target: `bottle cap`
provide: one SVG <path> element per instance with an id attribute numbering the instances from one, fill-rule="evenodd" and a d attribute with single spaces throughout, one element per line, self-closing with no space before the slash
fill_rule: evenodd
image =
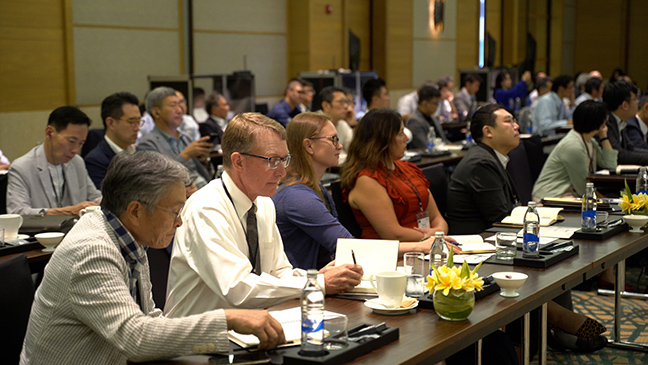
<path id="1" fill-rule="evenodd" d="M 317 276 L 318 272 L 317 270 L 313 269 L 308 269 L 307 271 L 307 275 L 308 277 Z"/>
<path id="2" fill-rule="evenodd" d="M 538 204 L 534 201 L 529 201 L 528 203 L 528 207 L 530 207 L 535 208 L 537 205 Z"/>
<path id="3" fill-rule="evenodd" d="M 435 232 L 435 237 L 438 238 L 443 238 L 444 236 L 444 232 L 442 231 L 439 231 Z"/>
<path id="4" fill-rule="evenodd" d="M 587 182 L 586 184 L 586 188 L 590 188 L 591 186 L 593 189 L 594 185 L 593 182 Z"/>

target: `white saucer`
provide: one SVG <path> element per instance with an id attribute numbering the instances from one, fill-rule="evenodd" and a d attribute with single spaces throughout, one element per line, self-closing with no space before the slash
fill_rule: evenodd
<path id="1" fill-rule="evenodd" d="M 376 299 L 366 300 L 364 303 L 365 306 L 372 309 L 375 313 L 385 315 L 400 315 L 408 313 L 412 309 L 418 307 L 418 300 L 413 303 L 410 307 L 406 308 L 387 308 L 383 306 L 380 302 L 379 298 L 374 298 Z"/>
<path id="2" fill-rule="evenodd" d="M 26 234 L 19 234 L 19 235 L 15 237 L 7 238 L 6 239 L 7 242 L 11 242 L 15 241 L 28 239 L 30 236 Z"/>
<path id="3" fill-rule="evenodd" d="M 637 229 L 630 229 L 629 232 L 632 233 L 644 233 L 644 230 L 641 228 Z"/>

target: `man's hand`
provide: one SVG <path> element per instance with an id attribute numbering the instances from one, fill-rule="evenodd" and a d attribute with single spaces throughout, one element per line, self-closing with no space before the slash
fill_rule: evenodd
<path id="1" fill-rule="evenodd" d="M 282 325 L 265 310 L 249 310 L 227 309 L 225 312 L 228 330 L 233 330 L 242 334 L 252 334 L 260 339 L 259 349 L 265 350 L 274 348 L 277 346 L 286 342 Z"/>
<path id="2" fill-rule="evenodd" d="M 205 136 L 189 144 L 180 154 L 187 161 L 193 158 L 201 156 L 208 156 L 211 150 L 214 146 L 209 142 L 209 136 Z"/>
<path id="3" fill-rule="evenodd" d="M 599 129 L 597 134 L 600 139 L 607 138 L 608 130 L 607 124 L 605 123 L 603 123 L 602 127 Z"/>
<path id="4" fill-rule="evenodd" d="M 522 76 L 521 78 L 526 84 L 530 84 L 532 80 L 532 76 L 530 71 L 525 71 Z"/>
<path id="5" fill-rule="evenodd" d="M 324 275 L 326 294 L 336 294 L 350 290 L 361 283 L 363 274 L 363 270 L 361 266 L 356 264 L 346 264 L 335 267 L 334 260 L 318 272 Z"/>
<path id="6" fill-rule="evenodd" d="M 85 201 L 72 206 L 68 206 L 60 208 L 51 208 L 47 210 L 47 215 L 61 215 L 78 216 L 79 212 L 83 209 L 89 206 L 98 206 L 99 204 L 89 201 Z"/>

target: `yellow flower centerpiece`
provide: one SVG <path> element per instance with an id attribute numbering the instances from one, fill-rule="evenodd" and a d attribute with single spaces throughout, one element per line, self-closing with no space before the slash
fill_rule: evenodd
<path id="1" fill-rule="evenodd" d="M 431 264 L 433 271 L 427 278 L 427 284 L 426 286 L 433 295 L 433 302 L 436 313 L 443 319 L 454 321 L 466 320 L 474 308 L 474 292 L 482 290 L 483 280 L 478 276 L 477 271 L 484 261 L 480 263 L 471 271 L 465 260 L 460 268 L 453 266 L 453 252 L 449 249 L 448 259 L 446 264 L 438 268 Z"/>
<path id="2" fill-rule="evenodd" d="M 621 191 L 621 201 L 619 204 L 622 210 L 628 214 L 648 215 L 648 195 L 642 192 L 637 194 L 632 194 L 626 179 L 625 182 L 625 191 Z"/>

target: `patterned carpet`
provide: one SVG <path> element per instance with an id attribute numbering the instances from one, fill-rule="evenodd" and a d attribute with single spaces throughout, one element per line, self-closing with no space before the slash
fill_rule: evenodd
<path id="1" fill-rule="evenodd" d="M 559 364 L 563 365 L 578 364 L 595 364 L 599 365 L 618 364 L 648 364 L 648 353 L 624 350 L 607 347 L 599 351 L 591 354 L 579 354 L 568 351 L 555 351 L 548 349 L 547 364 Z M 621 331 L 621 340 L 648 344 L 648 301 L 636 299 L 627 299 L 622 299 L 623 309 Z M 604 324 L 608 330 L 604 335 L 611 339 L 613 328 L 614 296 L 600 296 L 594 291 L 579 291 L 573 290 L 572 295 L 575 311 L 594 318 Z M 637 273 L 628 272 L 628 283 L 637 283 L 631 276 L 637 277 Z"/>

